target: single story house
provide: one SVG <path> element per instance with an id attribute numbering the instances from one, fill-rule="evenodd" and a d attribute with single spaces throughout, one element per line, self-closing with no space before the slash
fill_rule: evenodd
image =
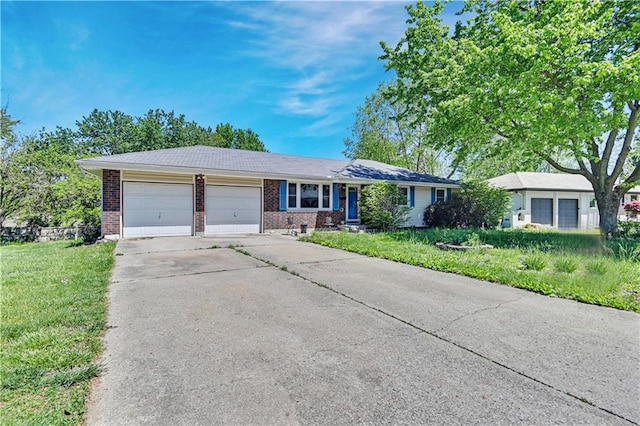
<path id="1" fill-rule="evenodd" d="M 594 229 L 599 227 L 599 214 L 596 206 L 594 192 L 591 184 L 583 175 L 552 173 L 517 172 L 496 177 L 488 180 L 490 185 L 508 190 L 511 194 L 511 211 L 502 222 L 504 227 L 521 227 L 527 224 L 534 223 L 546 226 L 565 229 Z M 622 203 L 640 198 L 640 187 L 633 187 L 624 197 Z M 625 216 L 621 206 L 620 217 Z"/>
<path id="2" fill-rule="evenodd" d="M 411 212 L 407 226 L 419 226 L 423 224 L 423 214 L 426 207 L 437 200 L 448 199 L 453 188 L 459 188 L 459 182 L 368 160 L 343 161 L 203 146 L 187 147 L 121 154 L 77 160 L 77 164 L 84 170 L 95 174 L 102 179 L 102 235 L 107 239 L 183 235 L 202 235 L 236 233 L 255 233 L 287 229 L 291 223 L 297 228 L 306 223 L 309 229 L 322 228 L 328 222 L 335 223 L 358 224 L 360 220 L 358 201 L 363 186 L 381 180 L 396 183 L 406 193 Z"/>

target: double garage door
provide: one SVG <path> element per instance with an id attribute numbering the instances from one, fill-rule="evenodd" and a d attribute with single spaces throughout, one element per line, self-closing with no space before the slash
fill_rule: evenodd
<path id="1" fill-rule="evenodd" d="M 558 199 L 558 228 L 578 228 L 578 199 Z M 548 225 L 553 225 L 553 198 L 531 198 L 531 222 Z"/>
<path id="2" fill-rule="evenodd" d="M 168 183 L 123 182 L 123 238 L 166 236 L 177 236 L 194 235 L 194 193 L 192 184 Z M 244 233 L 255 233 L 260 232 L 261 193 L 260 187 L 247 187 L 208 185 L 206 189 L 205 209 L 206 217 L 205 234 Z"/>

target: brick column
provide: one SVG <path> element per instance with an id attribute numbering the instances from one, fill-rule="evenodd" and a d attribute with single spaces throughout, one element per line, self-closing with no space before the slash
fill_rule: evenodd
<path id="1" fill-rule="evenodd" d="M 118 170 L 113 170 L 103 169 L 102 190 L 102 228 L 101 232 L 102 236 L 114 236 L 120 239 L 121 193 L 121 172 Z"/>
<path id="2" fill-rule="evenodd" d="M 196 175 L 195 178 L 195 235 L 204 235 L 205 231 L 205 180 L 204 176 L 200 175 Z"/>

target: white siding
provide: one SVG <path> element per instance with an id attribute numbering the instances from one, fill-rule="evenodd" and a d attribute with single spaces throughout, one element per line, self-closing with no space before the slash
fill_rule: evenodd
<path id="1" fill-rule="evenodd" d="M 404 226 L 424 226 L 424 214 L 425 210 L 431 203 L 431 188 L 425 187 L 415 187 L 415 207 L 413 207 L 409 214 L 410 218 L 408 222 L 406 222 Z"/>

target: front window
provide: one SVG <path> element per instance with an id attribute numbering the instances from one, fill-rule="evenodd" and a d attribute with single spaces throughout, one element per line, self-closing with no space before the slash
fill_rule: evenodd
<path id="1" fill-rule="evenodd" d="M 446 192 L 445 189 L 437 189 L 436 192 L 436 201 L 445 201 L 445 196 Z"/>
<path id="2" fill-rule="evenodd" d="M 409 192 L 407 187 L 399 187 L 399 191 L 404 195 L 406 201 L 406 205 L 409 205 Z"/>
<path id="3" fill-rule="evenodd" d="M 300 195 L 300 208 L 318 208 L 319 204 L 319 196 L 318 189 L 319 185 L 315 184 L 301 184 L 300 187 L 301 188 Z"/>
<path id="4" fill-rule="evenodd" d="M 305 209 L 330 209 L 332 194 L 331 185 L 327 184 L 303 183 L 288 183 L 288 208 L 294 209 L 298 208 Z"/>
<path id="5" fill-rule="evenodd" d="M 322 185 L 323 189 L 322 198 L 322 207 L 328 209 L 330 206 L 330 185 Z"/>
<path id="6" fill-rule="evenodd" d="M 296 208 L 297 206 L 297 184 L 293 183 L 289 183 L 288 186 L 289 191 L 288 196 L 288 207 L 291 208 Z"/>

